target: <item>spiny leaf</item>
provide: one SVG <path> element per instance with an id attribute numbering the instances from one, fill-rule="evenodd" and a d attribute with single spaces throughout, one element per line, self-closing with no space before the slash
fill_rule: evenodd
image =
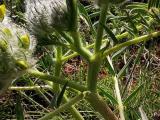
<path id="1" fill-rule="evenodd" d="M 85 7 L 81 4 L 78 4 L 78 8 L 80 13 L 85 19 L 87 22 L 87 23 L 89 26 L 94 36 L 96 35 L 95 29 L 92 24 L 92 22 L 86 10 L 85 11 Z"/>
<path id="2" fill-rule="evenodd" d="M 52 99 L 50 101 L 50 105 L 48 105 L 52 108 L 56 107 L 56 106 L 57 102 L 56 104 L 57 100 L 56 102 L 58 96 L 56 95 L 58 94 L 54 93 Z"/>
<path id="3" fill-rule="evenodd" d="M 127 62 L 120 71 L 117 76 L 119 79 L 125 72 L 125 71 L 131 63 L 133 59 L 133 57 L 130 57 L 128 61 Z"/>
<path id="4" fill-rule="evenodd" d="M 123 103 L 124 103 L 124 105 L 128 104 L 134 97 L 135 99 L 135 97 L 138 93 L 144 86 L 144 84 L 141 85 L 134 91 L 125 99 Z"/>
<path id="5" fill-rule="evenodd" d="M 128 86 L 131 81 L 131 77 L 133 73 L 135 68 L 136 68 L 136 66 L 140 59 L 140 55 L 141 55 L 144 49 L 144 44 L 140 49 L 139 47 L 138 53 L 134 61 L 133 67 L 131 72 L 130 73 L 125 86 L 123 91 L 122 96 L 124 95 Z"/>
<path id="6" fill-rule="evenodd" d="M 149 30 L 151 26 L 150 26 L 142 14 L 139 14 L 139 15 L 141 19 L 142 24 L 148 29 L 146 30 Z"/>
<path id="7" fill-rule="evenodd" d="M 57 107 L 59 107 L 62 101 L 63 97 L 64 94 L 67 86 L 68 82 L 66 82 L 61 91 L 57 99 Z"/>
<path id="8" fill-rule="evenodd" d="M 126 10 L 127 19 L 128 17 L 128 21 L 130 24 L 131 29 L 132 28 L 135 35 L 139 34 L 138 33 L 138 31 L 133 20 L 134 19 L 131 19 L 130 15 Z"/>
<path id="9" fill-rule="evenodd" d="M 126 31 L 130 34 L 128 35 L 134 36 L 135 36 L 135 35 L 132 28 L 129 27 L 128 24 L 125 24 L 127 23 L 122 21 L 121 23 Z"/>
<path id="10" fill-rule="evenodd" d="M 148 9 L 152 8 L 153 7 L 160 8 L 160 0 L 149 0 L 148 3 Z"/>
<path id="11" fill-rule="evenodd" d="M 90 18 L 94 18 L 99 16 L 100 15 L 100 11 L 96 11 L 98 12 L 94 12 L 90 14 L 89 15 Z"/>
<path id="12" fill-rule="evenodd" d="M 112 55 L 112 59 L 114 59 L 118 57 L 119 57 L 119 54 L 120 56 L 122 52 L 125 52 L 123 51 L 127 48 L 125 47 L 121 49 Z"/>
<path id="13" fill-rule="evenodd" d="M 108 69 L 110 74 L 115 75 L 116 73 L 113 66 L 111 58 L 108 56 L 107 57 L 107 61 L 106 59 L 107 67 Z"/>
<path id="14" fill-rule="evenodd" d="M 151 15 L 158 21 L 156 22 L 160 23 L 160 17 L 157 12 L 156 10 L 152 9 L 153 16 L 151 13 Z"/>
<path id="15" fill-rule="evenodd" d="M 107 25 L 100 24 L 102 25 L 104 29 L 111 38 L 113 41 L 114 45 L 119 43 L 118 42 L 118 41 L 116 37 L 112 31 L 107 27 Z"/>
<path id="16" fill-rule="evenodd" d="M 132 13 L 130 14 L 134 14 L 133 15 L 137 13 L 145 15 L 149 14 L 148 13 L 147 9 L 139 8 L 135 8 L 130 11 Z"/>
<path id="17" fill-rule="evenodd" d="M 147 9 L 147 4 L 145 3 L 135 2 L 131 2 L 131 3 L 126 5 L 125 7 L 128 9 L 132 9 L 131 10 L 135 8 L 140 9 L 140 8 L 143 9 Z"/>
<path id="18" fill-rule="evenodd" d="M 118 103 L 116 99 L 115 100 L 115 96 L 114 98 L 110 93 L 99 87 L 98 88 L 102 93 L 104 96 L 110 100 L 112 104 L 117 105 L 118 105 Z"/>

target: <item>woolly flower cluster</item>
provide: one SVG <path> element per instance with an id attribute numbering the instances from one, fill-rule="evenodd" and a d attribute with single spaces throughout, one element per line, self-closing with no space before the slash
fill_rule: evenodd
<path id="1" fill-rule="evenodd" d="M 24 74 L 27 69 L 32 66 L 35 62 L 36 61 L 32 58 L 32 54 L 34 50 L 35 46 L 35 44 L 34 39 L 31 38 L 25 29 L 22 28 L 11 22 L 8 17 L 5 17 L 3 21 L 3 22 L 0 23 L 0 93 L 1 93 L 10 85 L 12 81 Z"/>
<path id="2" fill-rule="evenodd" d="M 69 8 L 68 8 L 65 0 L 27 0 L 25 1 L 26 5 L 26 12 L 25 16 L 29 26 L 29 31 L 39 40 L 47 40 L 49 36 L 49 34 L 52 34 L 54 30 L 65 31 L 69 31 L 70 27 L 69 20 L 70 22 L 70 12 L 68 12 Z"/>

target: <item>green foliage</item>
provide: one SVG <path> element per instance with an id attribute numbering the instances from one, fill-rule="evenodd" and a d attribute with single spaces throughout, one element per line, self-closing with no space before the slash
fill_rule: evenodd
<path id="1" fill-rule="evenodd" d="M 57 105 L 55 106 L 59 107 L 61 103 L 66 89 L 68 82 L 66 82 L 61 91 L 57 99 Z"/>
<path id="2" fill-rule="evenodd" d="M 134 91 L 124 100 L 124 105 L 128 104 L 128 103 L 132 98 L 136 98 L 135 97 L 138 93 L 144 86 L 143 84 L 141 85 Z"/>
<path id="3" fill-rule="evenodd" d="M 85 6 L 76 0 L 47 0 L 34 0 L 25 0 L 26 11 L 23 11 L 20 6 L 25 1 L 15 0 L 12 6 L 7 7 L 15 10 L 17 15 L 20 12 L 22 19 L 26 19 L 23 25 L 28 29 L 31 35 L 23 28 L 18 26 L 11 22 L 8 16 L 6 16 L 0 26 L 0 88 L 4 93 L 3 89 L 9 88 L 9 90 L 14 90 L 19 91 L 15 107 L 15 112 L 17 119 L 28 119 L 26 115 L 29 115 L 29 119 L 38 119 L 42 120 L 55 119 L 74 119 L 79 120 L 90 119 L 123 120 L 152 119 L 155 111 L 159 110 L 159 94 L 158 92 L 159 82 L 157 83 L 159 76 L 157 61 L 157 46 L 148 49 L 147 45 L 149 40 L 156 40 L 160 36 L 159 27 L 159 18 L 160 12 L 158 8 L 159 0 L 149 1 L 149 3 L 129 2 L 124 2 L 124 0 L 106 1 L 98 0 L 97 3 L 99 7 L 95 7 L 90 1 L 90 5 Z M 32 55 L 35 47 L 35 38 L 40 48 L 34 53 L 38 58 L 38 62 L 34 68 L 35 62 Z M 9 5 L 10 0 L 4 2 Z"/>
<path id="4" fill-rule="evenodd" d="M 160 1 L 158 0 L 149 0 L 148 5 L 148 9 L 152 8 L 153 7 L 159 8 L 160 6 Z"/>

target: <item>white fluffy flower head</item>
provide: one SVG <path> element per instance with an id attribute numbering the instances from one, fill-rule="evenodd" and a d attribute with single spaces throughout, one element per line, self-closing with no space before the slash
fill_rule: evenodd
<path id="1" fill-rule="evenodd" d="M 67 7 L 67 3 L 66 0 L 26 0 L 26 12 L 25 14 L 26 18 L 29 28 L 29 30 L 33 36 L 34 35 L 38 40 L 43 40 L 47 41 L 49 37 L 55 30 L 62 31 L 70 31 L 72 28 L 71 16 L 69 11 L 70 9 L 68 5 Z"/>
<path id="2" fill-rule="evenodd" d="M 35 40 L 31 37 L 25 29 L 11 22 L 11 21 L 8 17 L 4 17 L 6 18 L 0 24 L 0 92 L 7 88 L 11 83 L 12 81 L 25 73 L 25 71 L 35 63 L 35 61 L 32 56 L 32 54 L 34 50 L 36 43 L 35 45 Z"/>

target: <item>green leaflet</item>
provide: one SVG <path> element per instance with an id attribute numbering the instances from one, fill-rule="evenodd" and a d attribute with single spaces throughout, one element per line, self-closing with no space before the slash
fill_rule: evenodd
<path id="1" fill-rule="evenodd" d="M 148 9 L 152 8 L 153 7 L 159 8 L 160 6 L 160 0 L 149 0 L 148 3 Z"/>
<path id="2" fill-rule="evenodd" d="M 109 99 L 112 104 L 114 105 L 118 105 L 118 103 L 115 97 L 111 95 L 108 91 L 106 91 L 102 88 L 98 87 L 98 88 L 103 95 L 108 99 Z"/>
<path id="3" fill-rule="evenodd" d="M 57 105 L 55 106 L 59 107 L 62 101 L 63 97 L 64 94 L 67 86 L 68 82 L 66 82 L 61 91 L 57 99 Z"/>
<path id="4" fill-rule="evenodd" d="M 117 76 L 118 78 L 122 77 L 122 76 L 125 72 L 127 68 L 128 68 L 131 63 L 133 59 L 133 57 L 130 57 L 127 62 L 120 71 Z"/>
<path id="5" fill-rule="evenodd" d="M 111 38 L 113 41 L 114 46 L 116 44 L 118 44 L 118 41 L 116 37 L 112 31 L 106 26 L 108 25 L 104 25 L 100 24 L 104 27 L 104 29 Z"/>
<path id="6" fill-rule="evenodd" d="M 138 88 L 131 93 L 124 101 L 123 104 L 126 105 L 134 98 L 135 98 L 135 97 L 140 91 L 140 89 L 141 91 L 144 86 L 144 84 L 141 84 Z"/>
<path id="7" fill-rule="evenodd" d="M 84 19 L 88 22 L 87 23 L 89 26 L 94 36 L 96 36 L 96 32 L 94 26 L 93 28 L 92 22 L 89 15 L 88 14 L 85 8 L 82 4 L 79 3 L 78 6 L 78 8 L 81 16 L 82 14 L 83 18 L 86 18 Z"/>

